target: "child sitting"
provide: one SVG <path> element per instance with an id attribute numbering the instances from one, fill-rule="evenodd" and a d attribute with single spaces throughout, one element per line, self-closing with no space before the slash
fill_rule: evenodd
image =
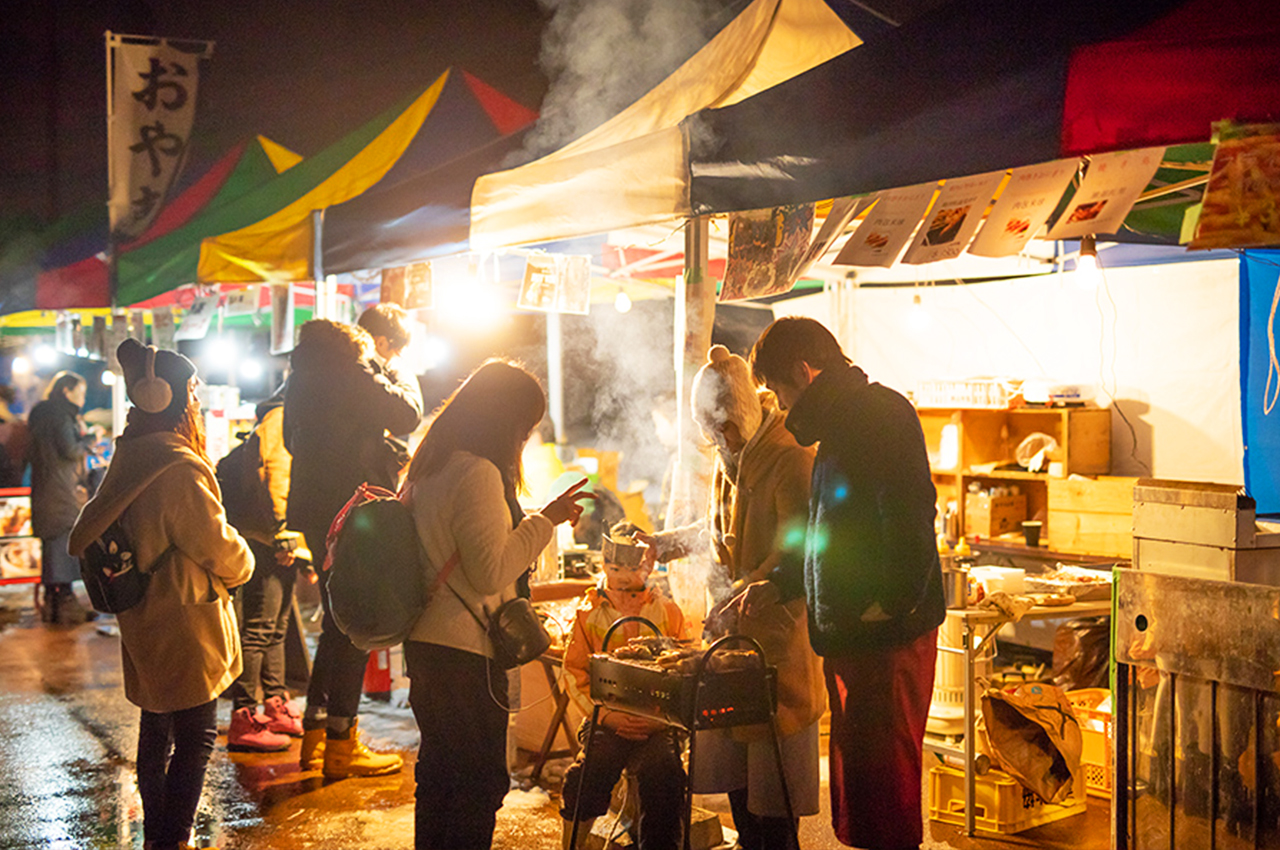
<path id="1" fill-rule="evenodd" d="M 636 824 L 639 850 L 674 850 L 680 846 L 685 777 L 681 759 L 682 743 L 675 730 L 661 723 L 620 711 L 603 708 L 591 740 L 589 764 L 584 764 L 584 748 L 565 775 L 561 813 L 565 821 L 565 847 L 568 843 L 577 804 L 579 848 L 584 845 L 594 819 L 607 813 L 613 788 L 625 767 L 638 785 L 639 806 Z M 684 637 L 685 624 L 681 609 L 647 581 L 654 565 L 654 550 L 633 541 L 640 528 L 624 521 L 613 526 L 603 544 L 603 576 L 600 585 L 588 590 L 576 614 L 564 657 L 564 667 L 569 676 L 569 692 L 590 717 L 588 656 L 602 651 L 604 634 L 622 616 L 641 616 L 651 621 L 665 636 Z M 610 638 L 610 650 L 624 645 L 629 637 L 652 634 L 642 623 L 626 623 Z M 585 745 L 587 720 L 578 734 Z"/>

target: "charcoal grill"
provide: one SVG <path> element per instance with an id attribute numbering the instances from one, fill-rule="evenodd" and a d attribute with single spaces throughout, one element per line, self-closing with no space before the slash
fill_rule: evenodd
<path id="1" fill-rule="evenodd" d="M 630 616 L 617 619 L 605 634 L 600 653 L 589 658 L 590 696 L 595 705 L 583 749 L 583 782 L 588 766 L 592 736 L 602 708 L 627 712 L 689 731 L 688 776 L 694 775 L 697 731 L 763 724 L 768 727 L 789 819 L 795 820 L 786 782 L 774 719 L 777 700 L 776 669 L 767 665 L 762 647 L 753 639 L 743 635 L 731 635 L 720 638 L 698 657 L 693 673 L 664 669 L 652 662 L 618 659 L 607 654 L 614 631 L 628 622 L 639 622 L 660 636 L 660 629 L 645 617 Z M 759 656 L 759 666 L 715 672 L 709 665 L 716 652 L 734 644 L 744 644 Z M 685 782 L 684 849 L 689 850 L 692 801 L 691 783 Z M 575 809 L 570 846 L 576 846 L 578 819 Z"/>

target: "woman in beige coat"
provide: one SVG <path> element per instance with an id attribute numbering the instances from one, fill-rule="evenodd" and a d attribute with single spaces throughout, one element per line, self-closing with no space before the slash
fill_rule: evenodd
<path id="1" fill-rule="evenodd" d="M 793 816 L 817 814 L 819 810 L 819 720 L 825 708 L 825 691 L 821 665 L 808 643 L 806 608 L 802 600 L 769 606 L 749 615 L 717 609 L 739 589 L 766 576 L 777 564 L 785 547 L 803 548 L 813 450 L 798 445 L 785 427 L 785 414 L 777 409 L 770 394 L 758 394 L 745 360 L 716 344 L 693 382 L 692 416 L 718 451 L 709 518 L 693 526 L 660 533 L 650 538 L 663 559 L 689 555 L 698 547 L 711 547 L 718 574 L 709 582 L 711 595 L 718 604 L 706 626 L 712 633 L 740 633 L 759 641 L 769 663 L 777 667 L 777 727 Z M 727 793 L 743 850 L 782 850 L 793 846 L 795 825 L 788 819 L 772 746 L 762 728 L 699 732 L 697 770 L 691 781 L 696 793 Z"/>
<path id="2" fill-rule="evenodd" d="M 140 568 L 152 575 L 143 600 L 118 614 L 126 697 L 142 709 L 137 754 L 138 785 L 143 804 L 146 847 L 152 850 L 187 848 L 208 760 L 216 738 L 216 698 L 242 671 L 238 630 L 228 590 L 249 580 L 253 562 L 246 543 L 226 522 L 214 471 L 206 455 L 194 365 L 184 356 L 126 340 L 117 351 L 133 408 L 98 493 L 84 508 L 70 534 L 70 552 L 78 557 L 118 518 Z"/>

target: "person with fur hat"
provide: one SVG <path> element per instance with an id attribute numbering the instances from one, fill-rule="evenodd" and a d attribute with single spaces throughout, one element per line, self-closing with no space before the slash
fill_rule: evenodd
<path id="1" fill-rule="evenodd" d="M 217 696 L 237 678 L 242 666 L 237 624 L 228 590 L 249 580 L 254 565 L 246 541 L 227 523 L 213 466 L 207 457 L 194 363 L 176 352 L 155 349 L 128 338 L 117 350 L 129 399 L 133 405 L 98 493 L 85 505 L 70 533 L 69 552 L 78 557 L 117 519 L 133 549 L 137 565 L 151 576 L 144 598 L 136 606 L 117 613 L 126 697 L 141 709 L 137 755 L 137 781 L 143 805 L 146 846 L 152 850 L 187 848 L 208 761 L 215 742 Z"/>
<path id="2" fill-rule="evenodd" d="M 692 413 L 705 438 L 717 448 L 709 517 L 698 524 L 650 536 L 660 559 L 678 558 L 709 544 L 717 572 L 708 583 L 717 604 L 707 622 L 709 631 L 749 635 L 759 642 L 778 673 L 777 721 L 787 787 L 795 818 L 819 812 L 819 720 L 826 705 L 820 661 L 808 645 L 804 599 L 764 607 L 749 614 L 727 606 L 735 591 L 766 576 L 779 563 L 784 550 L 802 548 L 814 451 L 798 445 L 785 426 L 786 414 L 778 409 L 770 392 L 758 392 L 745 359 L 716 344 L 692 383 Z M 796 824 L 789 818 L 769 738 L 759 729 L 699 731 L 697 769 L 693 781 L 694 793 L 727 793 L 743 850 L 787 850 L 794 847 Z"/>

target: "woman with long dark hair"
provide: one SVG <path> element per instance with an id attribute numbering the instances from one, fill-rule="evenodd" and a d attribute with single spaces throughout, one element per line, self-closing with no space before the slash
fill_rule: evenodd
<path id="1" fill-rule="evenodd" d="M 574 486 L 534 514 L 524 515 L 516 499 L 522 485 L 521 449 L 547 410 L 545 396 L 537 378 L 515 363 L 492 359 L 478 368 L 440 408 L 417 450 L 407 476 L 408 497 L 430 566 L 429 582 L 443 582 L 405 642 L 405 657 L 410 679 L 410 702 L 421 736 L 417 767 L 415 847 L 436 850 L 484 850 L 491 846 L 496 814 L 510 785 L 505 760 L 507 717 L 507 675 L 498 664 L 480 618 L 517 594 L 516 585 L 551 539 L 556 524 L 576 521 L 584 509 L 578 500 L 591 497 Z"/>
<path id="2" fill-rule="evenodd" d="M 216 699 L 236 679 L 242 667 L 238 630 L 228 591 L 251 577 L 253 561 L 246 543 L 226 521 L 213 468 L 207 456 L 194 365 L 182 355 L 126 340 L 117 351 L 132 408 L 99 492 L 85 506 L 70 534 L 70 551 L 78 557 L 117 519 L 133 552 L 136 566 L 151 576 L 143 600 L 118 615 L 126 697 L 141 709 L 136 774 L 143 807 L 146 847 L 152 850 L 187 848 L 208 761 L 216 739 Z"/>
<path id="3" fill-rule="evenodd" d="M 87 498 L 85 487 L 86 459 L 96 438 L 85 429 L 81 416 L 87 389 L 86 380 L 75 372 L 63 371 L 54 376 L 42 401 L 35 405 L 28 419 L 32 471 L 31 502 L 33 532 L 41 541 L 41 578 L 44 601 L 41 613 L 45 622 L 63 625 L 76 625 L 83 622 L 88 614 L 76 598 L 71 584 L 80 578 L 78 563 L 67 552 L 68 534 Z"/>

